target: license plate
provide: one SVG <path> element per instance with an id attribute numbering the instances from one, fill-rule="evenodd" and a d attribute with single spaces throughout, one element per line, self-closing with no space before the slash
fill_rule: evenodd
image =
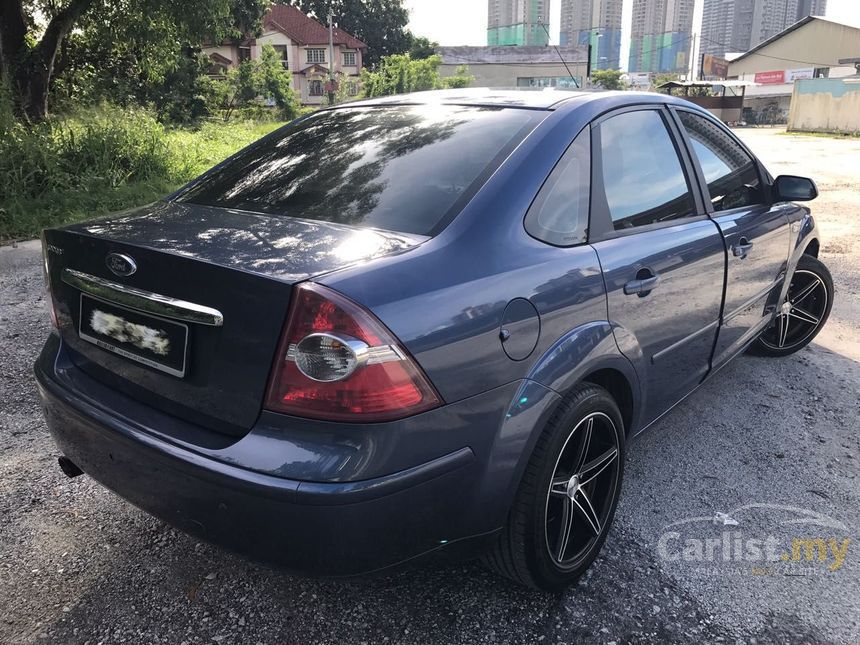
<path id="1" fill-rule="evenodd" d="M 152 368 L 181 378 L 185 376 L 188 339 L 188 326 L 182 323 L 128 309 L 81 293 L 79 328 L 79 337 L 109 351 Z"/>

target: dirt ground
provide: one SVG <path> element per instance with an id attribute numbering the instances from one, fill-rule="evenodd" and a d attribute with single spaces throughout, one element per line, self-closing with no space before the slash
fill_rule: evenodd
<path id="1" fill-rule="evenodd" d="M 835 275 L 836 295 L 831 320 L 813 345 L 791 357 L 779 360 L 741 356 L 630 447 L 622 501 L 603 554 L 580 584 L 558 596 L 521 590 L 470 563 L 349 581 L 306 580 L 255 565 L 179 533 L 135 509 L 83 476 L 70 481 L 61 474 L 39 408 L 30 368 L 49 329 L 37 242 L 0 249 L 0 643 L 537 643 L 860 643 L 860 471 L 857 428 L 860 404 L 860 139 L 794 136 L 770 128 L 737 131 L 774 173 L 810 175 L 817 181 L 822 196 L 811 205 L 823 234 L 821 257 Z M 792 540 L 819 538 L 835 547 L 819 558 L 792 560 Z M 775 561 L 759 560 L 743 550 L 727 555 L 725 542 L 781 545 Z"/>

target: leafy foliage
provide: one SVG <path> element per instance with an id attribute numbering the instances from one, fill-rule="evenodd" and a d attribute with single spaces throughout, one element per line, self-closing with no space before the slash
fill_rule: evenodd
<path id="1" fill-rule="evenodd" d="M 414 59 L 419 59 L 428 58 L 435 55 L 435 49 L 440 46 L 436 41 L 431 41 L 425 37 L 421 37 L 413 36 L 408 51 L 409 55 Z"/>
<path id="2" fill-rule="evenodd" d="M 409 54 L 397 54 L 382 58 L 377 71 L 362 70 L 362 80 L 363 96 L 373 97 L 444 88 L 466 87 L 474 80 L 465 65 L 458 67 L 456 75 L 445 79 L 440 78 L 438 69 L 441 64 L 441 57 L 436 55 L 414 61 Z"/>
<path id="3" fill-rule="evenodd" d="M 591 80 L 593 85 L 609 90 L 621 90 L 626 89 L 626 85 L 622 77 L 622 72 L 619 70 L 606 69 L 608 70 L 593 70 L 591 76 Z"/>
<path id="4" fill-rule="evenodd" d="M 475 77 L 469 73 L 469 67 L 466 65 L 459 65 L 456 70 L 454 75 L 442 79 L 444 86 L 448 88 L 464 88 L 470 86 L 473 81 L 474 83 Z"/>
<path id="5" fill-rule="evenodd" d="M 261 18 L 269 4 L 268 0 L 188 0 L 181 2 L 169 0 L 11 0 L 0 4 L 0 67 L 12 89 L 16 109 L 35 122 L 47 116 L 47 95 L 55 70 L 61 78 L 53 84 L 70 100 L 106 98 L 121 104 L 147 102 L 189 58 L 189 47 L 208 39 L 215 41 L 247 31 L 259 30 Z M 37 42 L 36 15 L 48 22 Z"/>
<path id="6" fill-rule="evenodd" d="M 10 101 L 0 96 L 0 239 L 34 236 L 44 227 L 87 218 L 152 201 L 168 193 L 235 151 L 278 127 L 278 123 L 233 122 L 229 128 L 211 122 L 196 130 L 167 128 L 159 122 L 153 112 L 139 108 L 119 108 L 104 106 L 79 111 L 29 126 L 12 117 Z"/>
<path id="7" fill-rule="evenodd" d="M 678 74 L 670 73 L 662 73 L 660 74 L 656 74 L 652 79 L 651 86 L 653 90 L 657 91 L 660 86 L 668 82 L 673 81 L 681 79 Z"/>
<path id="8" fill-rule="evenodd" d="M 263 46 L 260 59 L 256 60 L 249 59 L 244 61 L 236 68 L 229 71 L 226 81 L 214 81 L 219 99 L 219 107 L 225 111 L 225 117 L 229 118 L 236 108 L 245 109 L 260 106 L 260 98 L 265 103 L 275 105 L 278 109 L 279 117 L 285 120 L 290 120 L 298 116 L 301 109 L 297 98 L 291 86 L 289 72 L 282 66 L 280 57 L 272 45 L 267 43 Z"/>

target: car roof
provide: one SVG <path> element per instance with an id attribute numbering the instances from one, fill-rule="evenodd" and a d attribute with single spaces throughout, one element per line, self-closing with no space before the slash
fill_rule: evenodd
<path id="1" fill-rule="evenodd" d="M 556 109 L 562 105 L 577 104 L 603 99 L 612 98 L 617 102 L 622 102 L 626 99 L 631 103 L 674 103 L 681 102 L 676 97 L 650 92 L 591 90 L 573 90 L 549 88 L 464 88 L 459 89 L 435 90 L 381 97 L 345 103 L 336 107 L 384 106 L 391 105 L 464 105 L 526 108 L 530 109 L 551 110 Z"/>

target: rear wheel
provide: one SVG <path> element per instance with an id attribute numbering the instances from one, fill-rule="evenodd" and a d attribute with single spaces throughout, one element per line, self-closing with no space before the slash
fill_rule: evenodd
<path id="1" fill-rule="evenodd" d="M 485 562 L 497 572 L 525 585 L 552 591 L 564 588 L 583 574 L 600 551 L 613 518 L 621 487 L 624 455 L 624 432 L 622 418 L 617 405 L 607 391 L 597 385 L 581 384 L 561 405 L 542 433 L 526 468 L 505 528 Z"/>
<path id="2" fill-rule="evenodd" d="M 804 255 L 800 259 L 792 277 L 786 300 L 781 306 L 773 322 L 759 337 L 750 348 L 751 352 L 759 355 L 780 357 L 791 354 L 801 349 L 811 342 L 819 332 L 828 318 L 832 305 L 834 288 L 832 278 L 828 269 L 822 262 L 810 256 Z"/>

